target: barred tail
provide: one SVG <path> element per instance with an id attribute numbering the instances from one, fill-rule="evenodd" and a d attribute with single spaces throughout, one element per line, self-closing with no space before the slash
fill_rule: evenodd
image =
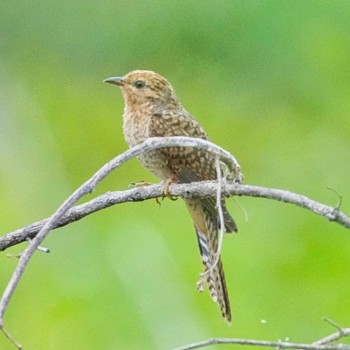
<path id="1" fill-rule="evenodd" d="M 215 254 L 217 250 L 217 242 L 211 242 L 206 235 L 196 229 L 197 236 L 203 264 L 205 267 L 205 271 L 203 275 L 203 280 L 208 286 L 210 295 L 213 301 L 218 303 L 220 306 L 222 315 L 230 324 L 231 320 L 231 314 L 230 305 L 223 267 L 221 259 L 218 260 L 215 266 L 214 266 L 216 258 Z M 200 283 L 199 288 L 200 292 L 204 286 Z"/>

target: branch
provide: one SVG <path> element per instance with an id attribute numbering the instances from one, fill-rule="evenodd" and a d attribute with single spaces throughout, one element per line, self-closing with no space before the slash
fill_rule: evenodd
<path id="1" fill-rule="evenodd" d="M 270 199 L 292 204 L 307 209 L 331 222 L 335 222 L 344 227 L 350 229 L 350 217 L 346 216 L 339 208 L 326 205 L 313 200 L 305 196 L 285 190 L 268 188 L 258 186 L 234 184 L 223 181 L 221 184 L 221 196 L 246 196 L 260 198 Z M 162 190 L 163 186 L 160 183 L 152 185 L 121 191 L 109 192 L 81 205 L 76 206 L 68 210 L 54 226 L 52 229 L 64 226 L 79 220 L 95 212 L 117 204 L 140 201 L 163 196 Z M 171 184 L 168 190 L 170 195 L 184 198 L 205 197 L 211 197 L 216 196 L 219 185 L 216 181 L 205 181 L 201 182 L 195 182 L 188 184 Z M 0 251 L 4 251 L 10 247 L 25 241 L 29 238 L 33 239 L 50 218 L 46 218 L 12 232 L 10 232 L 0 237 Z"/>
<path id="2" fill-rule="evenodd" d="M 344 337 L 350 336 L 350 328 L 345 328 L 340 326 L 333 321 L 328 318 L 325 318 L 324 320 L 336 328 L 337 328 L 338 331 L 327 336 L 321 339 L 314 342 L 313 345 L 320 345 L 329 344 L 340 339 Z"/>
<path id="3" fill-rule="evenodd" d="M 278 349 L 295 349 L 318 350 L 350 350 L 350 345 L 342 344 L 334 344 L 336 345 L 328 344 L 323 345 L 313 344 L 294 343 L 288 342 L 276 342 L 261 340 L 242 339 L 236 338 L 214 338 L 194 343 L 181 347 L 174 349 L 175 350 L 188 350 L 197 349 L 212 345 L 219 344 L 227 344 L 246 345 L 264 347 L 272 347 Z"/>
<path id="4" fill-rule="evenodd" d="M 325 321 L 326 321 L 338 329 L 338 331 L 327 336 L 310 344 L 295 343 L 278 341 L 279 342 L 273 342 L 262 340 L 241 339 L 235 338 L 214 338 L 194 343 L 178 348 L 173 350 L 188 350 L 201 348 L 212 345 L 219 344 L 232 344 L 247 345 L 265 347 L 273 347 L 277 349 L 297 349 L 320 350 L 350 350 L 350 345 L 344 344 L 330 344 L 335 341 L 345 337 L 350 336 L 350 328 L 345 328 L 338 325 L 329 319 L 325 317 Z"/>

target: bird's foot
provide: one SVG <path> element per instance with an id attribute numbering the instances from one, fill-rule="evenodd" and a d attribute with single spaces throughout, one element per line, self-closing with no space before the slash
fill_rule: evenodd
<path id="1" fill-rule="evenodd" d="M 137 188 L 152 185 L 152 183 L 144 181 L 138 181 L 140 182 L 135 182 L 129 183 L 129 188 Z M 155 199 L 157 204 L 160 206 L 161 202 L 162 201 L 164 197 L 160 198 L 161 197 L 156 197 Z"/>
<path id="2" fill-rule="evenodd" d="M 172 183 L 176 183 L 177 181 L 172 178 L 168 178 L 170 179 L 165 180 L 163 184 L 162 193 L 162 201 L 165 198 L 169 198 L 174 201 L 178 199 L 178 197 L 176 196 L 171 195 L 169 192 L 169 187 Z"/>
<path id="3" fill-rule="evenodd" d="M 224 178 L 227 182 L 232 183 L 241 184 L 244 180 L 244 176 L 241 172 L 240 169 L 235 169 L 235 170 L 231 172 L 228 171 L 224 174 Z"/>

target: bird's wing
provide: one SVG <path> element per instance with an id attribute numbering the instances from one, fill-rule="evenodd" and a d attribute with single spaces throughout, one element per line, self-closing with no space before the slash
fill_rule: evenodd
<path id="1" fill-rule="evenodd" d="M 208 139 L 208 138 L 202 127 L 197 120 L 193 118 L 190 114 L 182 110 L 171 110 L 166 112 L 162 111 L 158 113 L 157 112 L 153 113 L 150 121 L 149 128 L 150 136 L 184 136 L 195 137 L 203 139 Z"/>
<path id="2" fill-rule="evenodd" d="M 215 163 L 215 158 L 205 151 L 198 148 L 184 147 L 161 148 L 159 151 L 168 161 L 168 165 L 176 180 L 182 183 L 187 183 L 199 181 L 212 180 L 217 179 Z M 198 121 L 186 112 L 177 110 L 172 111 L 156 113 L 152 115 L 149 126 L 149 133 L 150 137 L 157 136 L 185 136 L 199 138 L 207 140 L 207 135 Z M 226 208 L 224 199 L 222 199 L 222 206 L 224 217 L 226 232 L 237 232 L 237 227 L 233 219 Z M 202 204 L 213 217 L 217 217 L 216 198 L 202 198 Z"/>

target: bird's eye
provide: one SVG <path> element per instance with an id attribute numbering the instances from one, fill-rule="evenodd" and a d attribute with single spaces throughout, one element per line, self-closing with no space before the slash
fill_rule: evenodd
<path id="1" fill-rule="evenodd" d="M 138 89 L 143 89 L 141 88 L 145 87 L 146 84 L 145 83 L 143 80 L 138 80 L 134 82 L 134 86 Z"/>

